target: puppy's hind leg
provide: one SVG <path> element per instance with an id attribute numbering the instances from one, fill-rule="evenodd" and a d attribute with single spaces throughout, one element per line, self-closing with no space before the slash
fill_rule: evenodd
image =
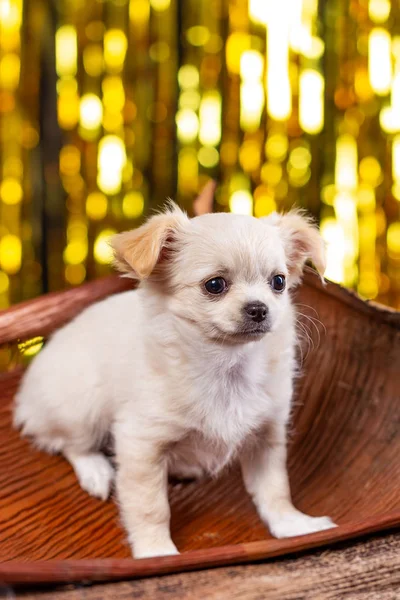
<path id="1" fill-rule="evenodd" d="M 64 449 L 63 454 L 70 463 L 74 470 L 81 487 L 92 496 L 105 500 L 109 497 L 115 474 L 113 467 L 105 455 L 100 452 L 79 452 Z"/>

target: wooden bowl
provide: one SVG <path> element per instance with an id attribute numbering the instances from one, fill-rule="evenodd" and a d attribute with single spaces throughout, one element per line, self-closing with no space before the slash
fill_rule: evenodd
<path id="1" fill-rule="evenodd" d="M 305 280 L 296 297 L 303 325 L 308 326 L 314 348 L 303 359 L 303 373 L 298 382 L 290 447 L 289 468 L 295 504 L 312 515 L 329 515 L 339 524 L 338 528 L 297 538 L 274 540 L 260 521 L 234 466 L 216 481 L 171 485 L 172 535 L 182 555 L 155 559 L 132 560 L 115 503 L 95 500 L 81 490 L 70 466 L 63 458 L 36 451 L 11 428 L 11 406 L 22 372 L 19 367 L 0 377 L 0 581 L 13 584 L 62 582 L 86 580 L 110 580 L 257 560 L 324 545 L 372 532 L 396 527 L 400 522 L 400 313 L 363 301 L 335 284 L 322 285 L 314 274 L 306 273 Z M 64 292 L 52 294 L 11 308 L 0 315 L 0 344 L 9 343 L 39 335 L 46 336 L 91 303 L 127 288 L 129 283 L 117 277 L 110 277 Z M 317 315 L 323 325 L 309 320 Z"/>

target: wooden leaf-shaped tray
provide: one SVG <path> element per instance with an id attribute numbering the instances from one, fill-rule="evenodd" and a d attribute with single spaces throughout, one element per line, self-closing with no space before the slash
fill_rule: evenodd
<path id="1" fill-rule="evenodd" d="M 329 515 L 339 524 L 338 528 L 292 539 L 274 540 L 260 521 L 243 487 L 237 468 L 233 467 L 216 481 L 171 485 L 172 535 L 182 555 L 155 559 L 132 560 L 113 500 L 105 503 L 90 497 L 80 489 L 70 466 L 60 456 L 50 456 L 35 450 L 11 428 L 11 405 L 22 372 L 18 368 L 0 377 L 0 581 L 15 584 L 117 579 L 250 561 L 280 555 L 398 526 L 400 517 L 400 313 L 362 301 L 354 295 L 334 284 L 323 286 L 315 275 L 306 272 L 305 281 L 296 298 L 303 320 L 303 327 L 308 325 L 314 348 L 303 356 L 303 374 L 298 383 L 295 403 L 296 407 L 291 435 L 289 467 L 294 499 L 299 508 L 314 515 Z M 130 284 L 116 277 L 109 277 L 66 292 L 56 293 L 14 307 L 0 314 L 0 344 L 40 335 L 46 336 L 89 304 L 112 293 L 123 291 Z M 324 327 L 310 322 L 315 309 Z"/>

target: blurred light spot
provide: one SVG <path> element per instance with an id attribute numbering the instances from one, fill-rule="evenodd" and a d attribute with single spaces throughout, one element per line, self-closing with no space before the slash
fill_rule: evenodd
<path id="1" fill-rule="evenodd" d="M 20 239 L 15 235 L 7 234 L 3 236 L 0 242 L 0 266 L 7 274 L 14 274 L 18 272 L 21 266 L 22 247 Z"/>
<path id="2" fill-rule="evenodd" d="M 199 113 L 200 115 L 200 122 L 199 139 L 202 145 L 217 145 L 221 138 L 221 97 L 219 91 L 211 91 L 209 92 L 205 92 L 201 101 Z"/>
<path id="3" fill-rule="evenodd" d="M 77 125 L 79 117 L 79 99 L 78 94 L 74 91 L 67 91 L 60 94 L 58 100 L 57 106 L 58 112 L 58 120 L 61 127 L 68 130 L 73 128 Z"/>
<path id="4" fill-rule="evenodd" d="M 152 44 L 149 49 L 149 55 L 151 59 L 155 62 L 162 63 L 168 60 L 170 56 L 170 47 L 165 41 L 159 41 Z"/>
<path id="5" fill-rule="evenodd" d="M 70 145 L 68 144 L 61 149 L 59 159 L 60 168 L 60 172 L 65 175 L 72 176 L 78 174 L 80 170 L 81 161 L 81 157 L 80 152 L 76 146 Z"/>
<path id="6" fill-rule="evenodd" d="M 373 299 L 377 296 L 379 291 L 377 278 L 375 274 L 371 274 L 370 276 L 366 276 L 361 274 L 359 282 L 357 288 L 359 295 L 366 299 Z"/>
<path id="7" fill-rule="evenodd" d="M 180 94 L 179 100 L 179 104 L 180 108 L 188 108 L 194 110 L 198 110 L 200 103 L 200 96 L 199 92 L 193 89 L 189 89 L 184 91 Z"/>
<path id="8" fill-rule="evenodd" d="M 256 217 L 261 217 L 266 216 L 275 211 L 277 207 L 276 208 L 276 203 L 273 197 L 268 195 L 262 195 L 255 200 L 254 213 Z"/>
<path id="9" fill-rule="evenodd" d="M 100 232 L 95 241 L 94 246 L 94 257 L 97 262 L 101 264 L 109 264 L 113 257 L 113 252 L 111 247 L 109 243 L 110 237 L 117 232 L 113 229 L 107 228 Z"/>
<path id="10" fill-rule="evenodd" d="M 315 60 L 321 58 L 324 53 L 325 47 L 323 40 L 317 37 L 313 36 L 307 36 L 302 39 L 300 46 L 301 52 L 306 58 L 313 59 Z"/>
<path id="11" fill-rule="evenodd" d="M 184 148 L 179 151 L 178 162 L 178 188 L 181 193 L 190 194 L 197 191 L 198 183 L 198 159 L 196 150 L 192 148 Z"/>
<path id="12" fill-rule="evenodd" d="M 293 167 L 289 167 L 288 171 L 290 184 L 295 187 L 301 187 L 305 185 L 309 180 L 311 175 L 311 171 L 308 167 L 299 169 Z"/>
<path id="13" fill-rule="evenodd" d="M 340 224 L 333 218 L 322 219 L 320 230 L 322 237 L 326 244 L 326 251 L 327 267 L 325 273 L 325 277 L 330 280 L 338 283 L 342 283 L 344 279 L 344 259 L 345 245 L 344 232 Z"/>
<path id="14" fill-rule="evenodd" d="M 204 26 L 199 25 L 195 26 L 189 28 L 186 33 L 187 40 L 194 46 L 203 46 L 209 41 L 210 37 L 210 32 L 208 28 Z"/>
<path id="15" fill-rule="evenodd" d="M 368 69 L 361 67 L 355 71 L 354 85 L 355 91 L 358 97 L 364 102 L 368 100 L 373 97 L 374 93 L 371 87 L 369 78 Z"/>
<path id="16" fill-rule="evenodd" d="M 118 132 L 121 128 L 123 124 L 123 118 L 122 114 L 118 112 L 116 113 L 111 112 L 107 109 L 103 116 L 103 121 L 102 121 L 105 132 Z"/>
<path id="17" fill-rule="evenodd" d="M 249 215 L 253 215 L 253 200 L 252 196 L 250 192 L 245 190 L 236 190 L 231 196 L 229 200 L 229 207 L 231 212 L 236 214 Z"/>
<path id="18" fill-rule="evenodd" d="M 358 189 L 357 195 L 358 207 L 360 211 L 365 212 L 371 211 L 375 211 L 376 206 L 375 193 L 373 187 L 367 184 L 361 184 Z"/>
<path id="19" fill-rule="evenodd" d="M 108 76 L 104 78 L 102 83 L 103 99 L 104 105 L 110 112 L 115 113 L 122 111 L 125 103 L 125 93 L 123 84 L 121 78 L 118 76 Z"/>
<path id="20" fill-rule="evenodd" d="M 198 152 L 198 160 L 201 165 L 206 168 L 210 168 L 214 167 L 218 164 L 219 160 L 219 154 L 217 150 L 213 147 L 201 147 Z"/>
<path id="21" fill-rule="evenodd" d="M 251 38 L 248 34 L 240 32 L 233 32 L 228 38 L 225 46 L 226 56 L 226 60 L 228 71 L 234 74 L 240 74 L 240 65 L 241 57 L 243 52 L 250 49 L 251 45 Z"/>
<path id="22" fill-rule="evenodd" d="M 241 57 L 240 68 L 240 72 L 242 81 L 240 89 L 240 118 L 241 128 L 245 131 L 251 132 L 257 130 L 259 127 L 264 105 L 264 87 L 262 82 L 262 78 L 264 67 L 264 60 L 262 54 L 254 50 L 244 51 Z"/>
<path id="23" fill-rule="evenodd" d="M 75 239 L 87 239 L 87 229 L 86 220 L 82 217 L 76 217 L 71 219 L 68 225 L 67 230 L 67 237 L 68 241 Z"/>
<path id="24" fill-rule="evenodd" d="M 170 0 L 150 0 L 150 4 L 153 9 L 160 12 L 165 10 L 169 8 L 170 4 Z"/>
<path id="25" fill-rule="evenodd" d="M 21 146 L 27 149 L 32 149 L 38 145 L 39 139 L 39 134 L 36 129 L 30 126 L 25 126 L 22 130 L 21 142 Z"/>
<path id="26" fill-rule="evenodd" d="M 360 162 L 359 169 L 360 176 L 365 182 L 369 183 L 375 187 L 381 182 L 382 178 L 382 172 L 381 167 L 377 159 L 371 156 L 363 158 Z"/>
<path id="27" fill-rule="evenodd" d="M 122 173 L 122 181 L 129 183 L 133 183 L 132 182 L 134 171 L 132 161 L 128 160 L 127 160 L 123 168 Z M 137 174 L 141 172 L 136 171 Z M 141 180 L 140 182 L 139 186 L 141 184 Z"/>
<path id="28" fill-rule="evenodd" d="M 122 140 L 117 136 L 113 135 L 109 135 L 102 138 L 99 144 L 98 151 L 98 187 L 105 193 L 114 194 L 120 190 L 122 177 L 122 171 L 126 161 L 125 147 Z"/>
<path id="29" fill-rule="evenodd" d="M 306 69 L 300 74 L 299 87 L 299 122 L 300 126 L 306 133 L 313 134 L 317 134 L 322 130 L 324 123 L 324 79 L 320 73 L 311 69 Z"/>
<path id="30" fill-rule="evenodd" d="M 76 239 L 68 243 L 65 249 L 63 254 L 64 262 L 68 264 L 76 265 L 83 262 L 86 258 L 88 250 L 87 240 L 83 238 L 79 239 Z"/>
<path id="31" fill-rule="evenodd" d="M 14 90 L 18 86 L 20 73 L 20 59 L 18 55 L 14 53 L 9 53 L 4 56 L 0 61 L 0 86 L 8 90 Z"/>
<path id="32" fill-rule="evenodd" d="M 280 121 L 285 121 L 290 117 L 292 110 L 292 93 L 289 74 L 289 23 L 287 11 L 288 9 L 287 3 L 280 0 L 269 13 L 267 36 L 267 57 L 266 80 L 267 102 L 267 111 L 271 118 Z"/>
<path id="33" fill-rule="evenodd" d="M 189 143 L 195 140 L 197 136 L 199 129 L 199 123 L 198 118 L 195 112 L 190 109 L 186 108 L 178 111 L 176 115 L 177 132 L 178 138 L 181 142 L 185 143 Z"/>
<path id="34" fill-rule="evenodd" d="M 77 94 L 78 88 L 78 84 L 76 79 L 62 79 L 57 81 L 56 85 L 57 93 L 60 95 Z"/>
<path id="35" fill-rule="evenodd" d="M 240 191 L 245 190 L 250 191 L 250 184 L 249 179 L 247 175 L 241 172 L 236 172 L 238 173 L 233 174 L 230 180 L 229 185 L 229 190 L 230 194 L 236 191 Z"/>
<path id="36" fill-rule="evenodd" d="M 394 257 L 394 256 L 399 257 L 400 255 L 400 222 L 399 221 L 392 223 L 388 226 L 387 233 L 387 244 L 389 256 Z"/>
<path id="37" fill-rule="evenodd" d="M 144 201 L 143 194 L 139 191 L 131 191 L 126 194 L 123 199 L 122 208 L 124 216 L 131 219 L 139 218 L 143 214 L 144 206 Z"/>
<path id="38" fill-rule="evenodd" d="M 336 191 L 335 185 L 331 184 L 323 187 L 321 193 L 321 198 L 324 204 L 328 205 L 329 206 L 333 206 L 335 197 Z"/>
<path id="39" fill-rule="evenodd" d="M 3 0 L 0 3 L 0 23 L 2 27 L 5 31 L 12 30 L 18 30 L 21 24 L 22 17 L 21 4 L 18 2 L 13 2 L 10 0 Z"/>
<path id="40" fill-rule="evenodd" d="M 92 77 L 99 77 L 103 71 L 104 65 L 104 61 L 102 49 L 100 45 L 94 44 L 88 44 L 83 51 L 83 62 L 86 73 Z"/>
<path id="41" fill-rule="evenodd" d="M 199 72 L 197 68 L 193 65 L 184 65 L 179 69 L 178 76 L 178 81 L 181 88 L 185 89 L 194 88 L 199 85 Z"/>
<path id="42" fill-rule="evenodd" d="M 291 166 L 298 170 L 305 170 L 310 165 L 312 157 L 310 152 L 307 148 L 299 146 L 299 147 L 293 149 L 290 154 L 289 158 L 289 162 Z"/>
<path id="43" fill-rule="evenodd" d="M 380 125 L 383 131 L 387 133 L 394 133 L 400 130 L 400 114 L 396 111 L 393 110 L 391 106 L 386 106 L 381 109 L 379 117 Z"/>
<path id="44" fill-rule="evenodd" d="M 108 205 L 106 196 L 100 192 L 93 192 L 88 195 L 86 202 L 86 213 L 88 217 L 94 220 L 99 220 L 104 219 L 107 213 Z"/>
<path id="45" fill-rule="evenodd" d="M 85 279 L 86 275 L 86 267 L 82 264 L 78 264 L 74 265 L 67 265 L 65 268 L 65 277 L 66 281 L 72 285 L 78 285 L 82 283 Z"/>
<path id="46" fill-rule="evenodd" d="M 127 39 L 125 34 L 122 30 L 116 29 L 110 29 L 105 33 L 104 40 L 104 55 L 106 66 L 110 69 L 117 71 L 121 70 L 124 62 L 127 49 Z"/>
<path id="47" fill-rule="evenodd" d="M 386 21 L 390 15 L 391 5 L 389 0 L 369 0 L 368 9 L 369 16 L 372 21 L 376 23 L 382 23 Z"/>
<path id="48" fill-rule="evenodd" d="M 18 348 L 21 354 L 25 356 L 32 357 L 36 355 L 40 351 L 42 347 L 44 342 L 42 336 L 37 337 L 18 344 Z"/>
<path id="49" fill-rule="evenodd" d="M 393 140 L 392 147 L 392 172 L 393 180 L 400 184 L 400 135 L 396 135 Z"/>
<path id="50" fill-rule="evenodd" d="M 243 82 L 240 88 L 240 123 L 241 127 L 244 131 L 251 132 L 255 131 L 260 127 L 260 122 L 264 107 L 264 87 L 262 83 L 252 82 Z"/>
<path id="51" fill-rule="evenodd" d="M 253 140 L 249 140 L 244 142 L 239 152 L 239 161 L 241 165 L 245 171 L 250 172 L 254 171 L 259 168 L 261 159 L 261 150 L 259 144 Z"/>
<path id="52" fill-rule="evenodd" d="M 209 39 L 205 46 L 205 50 L 209 53 L 216 54 L 220 52 L 223 47 L 224 42 L 220 35 L 216 34 L 211 34 Z"/>
<path id="53" fill-rule="evenodd" d="M 59 77 L 75 76 L 77 70 L 77 35 L 75 27 L 71 25 L 62 25 L 56 32 L 56 70 Z"/>
<path id="54" fill-rule="evenodd" d="M 0 294 L 3 294 L 7 292 L 9 288 L 9 278 L 7 274 L 2 271 L 0 271 Z"/>
<path id="55" fill-rule="evenodd" d="M 250 0 L 248 5 L 249 9 L 249 16 L 251 20 L 255 23 L 266 25 L 268 21 L 268 16 L 270 8 L 270 4 L 265 0 Z"/>
<path id="56" fill-rule="evenodd" d="M 273 159 L 280 161 L 284 160 L 286 156 L 288 149 L 288 139 L 285 135 L 281 134 L 271 134 L 268 138 L 266 144 L 265 151 L 268 158 Z"/>
<path id="57" fill-rule="evenodd" d="M 357 187 L 358 179 L 358 168 L 357 145 L 356 141 L 351 135 L 342 135 L 337 138 L 336 145 L 335 181 L 337 188 L 344 190 L 352 190 Z"/>
<path id="58" fill-rule="evenodd" d="M 86 129 L 90 131 L 97 130 L 100 126 L 102 121 L 103 115 L 103 106 L 101 101 L 99 97 L 94 94 L 86 94 L 81 98 L 80 105 L 80 122 L 82 126 Z"/>
<path id="59" fill-rule="evenodd" d="M 374 28 L 369 35 L 368 64 L 370 85 L 377 95 L 385 95 L 389 93 L 390 89 L 392 74 L 391 49 L 391 38 L 389 33 L 385 30 L 381 28 Z"/>
<path id="60" fill-rule="evenodd" d="M 400 181 L 399 183 L 395 182 L 392 187 L 391 191 L 394 198 L 400 202 Z"/>
<path id="61" fill-rule="evenodd" d="M 0 197 L 3 202 L 8 205 L 15 205 L 20 203 L 23 196 L 23 192 L 21 184 L 18 180 L 12 177 L 7 177 L 1 182 L 0 187 Z"/>
<path id="62" fill-rule="evenodd" d="M 132 22 L 136 25 L 140 27 L 149 23 L 150 11 L 150 4 L 149 0 L 130 0 L 129 7 L 129 15 Z M 170 0 L 164 0 L 169 1 Z"/>
<path id="63" fill-rule="evenodd" d="M 257 51 L 253 50 L 247 50 L 249 51 L 244 51 L 240 58 L 240 74 L 243 80 L 248 81 L 257 81 L 261 79 L 263 74 L 264 66 L 264 59 L 261 53 Z"/>
<path id="64" fill-rule="evenodd" d="M 279 164 L 273 163 L 265 163 L 261 169 L 261 179 L 266 183 L 272 186 L 276 186 L 282 178 L 282 168 Z"/>

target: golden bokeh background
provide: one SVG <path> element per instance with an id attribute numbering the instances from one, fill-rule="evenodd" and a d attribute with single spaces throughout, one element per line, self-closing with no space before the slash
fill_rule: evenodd
<path id="1" fill-rule="evenodd" d="M 0 307 L 49 291 L 77 284 L 108 272 L 110 255 L 107 239 L 113 232 L 133 227 L 170 195 L 190 212 L 194 197 L 211 177 L 219 180 L 214 209 L 260 216 L 295 205 L 305 207 L 319 220 L 328 251 L 327 277 L 357 290 L 361 296 L 400 308 L 400 3 L 394 0 L 33 0 L 0 0 Z"/>

